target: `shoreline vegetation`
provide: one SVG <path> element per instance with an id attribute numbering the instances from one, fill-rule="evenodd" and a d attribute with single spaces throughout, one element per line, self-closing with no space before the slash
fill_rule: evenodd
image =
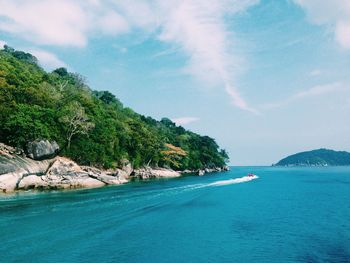
<path id="1" fill-rule="evenodd" d="M 143 179 L 155 177 L 175 177 L 185 173 L 195 173 L 202 175 L 207 172 L 219 171 L 228 169 L 226 165 L 229 159 L 227 152 L 219 147 L 215 140 L 207 136 L 202 136 L 178 126 L 168 118 L 164 118 L 159 121 L 139 114 L 126 107 L 109 91 L 93 91 L 86 83 L 85 78 L 76 73 L 70 73 L 63 67 L 47 73 L 40 67 L 36 58 L 31 54 L 16 50 L 6 45 L 0 52 L 0 124 L 0 190 L 5 191 L 20 189 L 47 189 L 56 188 L 94 187 L 110 184 L 118 184 L 138 178 Z"/>

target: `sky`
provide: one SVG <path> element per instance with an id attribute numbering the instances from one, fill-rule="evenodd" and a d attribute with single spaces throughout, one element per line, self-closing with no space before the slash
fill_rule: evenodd
<path id="1" fill-rule="evenodd" d="M 297 152 L 321 148 L 350 151 L 350 1 L 346 0 L 215 0 L 209 1 L 195 0 L 0 0 L 0 46 L 6 45 L 35 54 L 42 67 L 49 71 L 62 66 L 84 75 L 92 89 L 111 91 L 127 106 L 142 114 L 156 118 L 168 117 L 180 125 L 195 132 L 215 138 L 219 145 L 230 153 L 231 165 L 271 165 L 286 156 Z"/>

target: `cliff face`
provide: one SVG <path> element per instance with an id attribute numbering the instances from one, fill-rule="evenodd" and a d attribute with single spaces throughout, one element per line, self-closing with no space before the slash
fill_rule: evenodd
<path id="1" fill-rule="evenodd" d="M 51 189 L 84 188 L 98 187 L 111 184 L 119 184 L 127 182 L 131 172 L 130 169 L 118 169 L 112 172 L 103 171 L 95 168 L 79 166 L 75 162 L 63 157 L 57 157 L 40 161 L 31 159 L 25 156 L 21 151 L 17 151 L 13 148 L 0 143 L 0 191 L 5 192 L 11 192 L 16 190 L 37 189 Z"/>
<path id="2" fill-rule="evenodd" d="M 67 158 L 57 156 L 53 158 L 44 160 L 34 160 L 25 156 L 22 151 L 18 151 L 11 147 L 0 143 L 0 191 L 6 193 L 18 190 L 37 189 L 43 190 L 58 189 L 81 188 L 90 188 L 99 187 L 107 185 L 116 185 L 126 183 L 135 178 L 142 179 L 166 177 L 177 177 L 181 174 L 170 169 L 157 169 L 145 168 L 134 170 L 128 162 L 121 169 L 103 170 L 87 166 L 80 166 L 71 160 Z"/>

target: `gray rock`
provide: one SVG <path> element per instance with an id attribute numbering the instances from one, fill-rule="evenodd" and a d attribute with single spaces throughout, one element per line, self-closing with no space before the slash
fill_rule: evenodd
<path id="1" fill-rule="evenodd" d="M 31 159 L 24 157 L 15 155 L 11 156 L 8 156 L 0 154 L 0 174 L 4 174 L 13 172 L 17 172 L 20 168 L 26 171 L 26 174 L 44 174 L 50 165 L 53 161 L 51 158 L 51 160 L 35 161 Z"/>
<path id="2" fill-rule="evenodd" d="M 177 177 L 181 176 L 181 174 L 171 169 L 161 168 L 157 168 L 143 167 L 145 168 L 136 169 L 133 171 L 133 175 L 131 175 L 135 178 L 141 179 L 160 178 L 168 178 Z"/>
<path id="3" fill-rule="evenodd" d="M 116 185 L 121 184 L 127 182 L 120 178 L 118 171 L 103 171 L 99 169 L 93 167 L 85 166 L 81 166 L 82 170 L 89 173 L 87 174 L 92 178 L 96 179 L 108 185 Z"/>
<path id="4" fill-rule="evenodd" d="M 132 174 L 133 170 L 133 168 L 130 162 L 126 160 L 127 161 L 123 163 L 123 166 L 121 170 L 125 172 L 126 177 L 128 177 Z"/>
<path id="5" fill-rule="evenodd" d="M 90 177 L 88 172 L 84 171 L 79 165 L 72 161 L 67 158 L 61 157 L 57 157 L 55 161 L 44 176 L 40 177 L 46 184 L 48 189 L 56 189 L 79 188 L 89 188 L 100 187 L 106 184 L 96 179 Z"/>
<path id="6" fill-rule="evenodd" d="M 15 172 L 12 172 L 0 175 L 0 191 L 4 193 L 14 192 L 17 187 L 18 181 L 21 180 L 21 179 L 26 172 L 24 169 L 20 169 Z"/>
<path id="7" fill-rule="evenodd" d="M 29 142 L 27 145 L 27 156 L 35 160 L 41 160 L 54 157 L 58 151 L 59 149 L 59 145 L 54 141 L 51 142 L 47 140 L 41 140 L 39 141 Z"/>
<path id="8" fill-rule="evenodd" d="M 222 171 L 229 171 L 230 170 L 229 166 L 224 166 L 223 168 L 222 166 Z"/>
<path id="9" fill-rule="evenodd" d="M 43 189 L 47 188 L 48 184 L 44 180 L 43 181 L 41 176 L 34 175 L 30 175 L 22 178 L 19 182 L 17 186 L 17 189 L 23 190 L 32 189 Z"/>
<path id="10" fill-rule="evenodd" d="M 102 173 L 103 174 L 89 174 L 89 176 L 102 182 L 108 185 L 116 185 L 124 183 L 124 181 L 119 180 L 119 177 L 117 176 L 113 176 Z"/>

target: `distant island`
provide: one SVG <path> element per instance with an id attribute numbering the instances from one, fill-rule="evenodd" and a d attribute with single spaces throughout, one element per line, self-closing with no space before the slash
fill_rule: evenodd
<path id="1" fill-rule="evenodd" d="M 350 153 L 345 151 L 336 151 L 328 149 L 316 149 L 318 150 L 306 151 L 291 155 L 281 160 L 273 166 L 346 166 L 350 165 Z"/>

